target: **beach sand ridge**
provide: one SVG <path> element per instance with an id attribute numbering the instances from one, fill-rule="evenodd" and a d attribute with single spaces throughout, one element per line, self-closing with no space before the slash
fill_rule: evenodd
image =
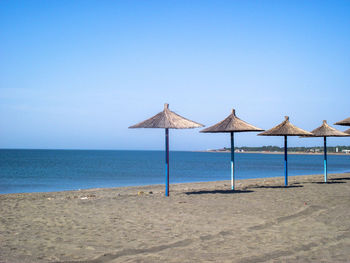
<path id="1" fill-rule="evenodd" d="M 283 178 L 252 179 L 237 181 L 237 191 L 231 192 L 228 181 L 178 184 L 171 185 L 170 197 L 164 197 L 164 186 L 159 185 L 45 193 L 12 194 L 0 195 L 0 262 L 247 262 L 350 262 L 350 174 L 330 175 L 330 184 L 323 184 L 321 175 L 290 177 L 290 188 L 283 187 Z"/>

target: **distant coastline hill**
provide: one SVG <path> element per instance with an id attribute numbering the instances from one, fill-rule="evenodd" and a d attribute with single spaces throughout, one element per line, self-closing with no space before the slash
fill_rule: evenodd
<path id="1" fill-rule="evenodd" d="M 282 152 L 284 151 L 284 147 L 274 146 L 250 147 L 244 146 L 242 147 L 235 147 L 235 152 L 268 152 L 272 153 L 277 152 Z M 288 150 L 289 152 L 308 153 L 319 153 L 323 152 L 323 147 L 316 146 L 314 147 L 289 147 Z M 333 146 L 331 147 L 327 147 L 327 151 L 330 153 L 345 153 L 350 154 L 350 146 Z M 230 152 L 230 148 L 226 147 L 223 147 L 225 148 L 208 150 L 206 151 L 213 152 Z"/>

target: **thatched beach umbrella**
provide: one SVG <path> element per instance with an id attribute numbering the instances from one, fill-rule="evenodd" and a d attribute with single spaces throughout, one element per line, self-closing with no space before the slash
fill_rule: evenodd
<path id="1" fill-rule="evenodd" d="M 288 170 L 287 149 L 287 137 L 290 136 L 312 136 L 312 134 L 311 133 L 304 130 L 295 126 L 289 122 L 289 118 L 290 117 L 286 116 L 284 121 L 280 124 L 266 131 L 259 134 L 257 135 L 266 136 L 284 136 L 284 158 L 285 170 L 284 168 L 285 174 L 285 186 L 288 186 Z"/>
<path id="2" fill-rule="evenodd" d="M 203 127 L 204 125 L 187 119 L 169 110 L 169 104 L 165 104 L 163 111 L 148 119 L 135 125 L 128 127 L 131 128 L 165 128 L 165 138 L 166 156 L 165 161 L 166 159 L 166 182 L 165 195 L 169 197 L 169 129 L 185 129 Z"/>
<path id="3" fill-rule="evenodd" d="M 231 113 L 227 118 L 220 122 L 216 124 L 201 131 L 199 132 L 208 133 L 230 133 L 231 135 L 231 187 L 233 191 L 235 186 L 234 183 L 234 133 L 237 132 L 254 132 L 263 131 L 263 130 L 245 122 L 237 117 L 235 114 L 235 110 L 233 108 Z"/>
<path id="4" fill-rule="evenodd" d="M 311 132 L 314 138 L 315 137 L 324 137 L 324 181 L 327 182 L 327 137 L 345 137 L 350 136 L 350 135 L 343 132 L 339 131 L 332 127 L 327 124 L 326 120 L 324 120 L 322 125 L 312 131 Z"/>
<path id="5" fill-rule="evenodd" d="M 334 123 L 335 125 L 350 126 L 350 117 L 348 118 L 338 122 Z"/>
<path id="6" fill-rule="evenodd" d="M 346 129 L 348 130 L 344 131 L 344 133 L 349 134 L 350 134 L 350 129 Z"/>

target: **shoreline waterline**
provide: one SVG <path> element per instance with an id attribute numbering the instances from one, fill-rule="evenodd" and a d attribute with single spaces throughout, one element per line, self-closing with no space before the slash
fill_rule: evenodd
<path id="1" fill-rule="evenodd" d="M 136 185 L 124 186 L 108 187 L 94 188 L 76 189 L 59 191 L 37 192 L 4 193 L 0 193 L 0 196 L 11 195 L 19 195 L 34 194 L 43 195 L 48 194 L 73 193 L 78 192 L 82 193 L 85 192 L 108 191 L 117 191 L 126 192 L 133 191 L 137 193 L 140 191 L 151 191 L 153 195 L 152 189 L 156 189 L 160 193 L 164 193 L 165 184 L 146 184 L 144 185 Z M 176 183 L 170 184 L 170 192 L 180 190 L 178 189 L 186 188 L 189 186 L 200 188 L 206 185 L 216 185 L 221 187 L 223 186 L 227 186 L 227 190 L 230 191 L 230 180 L 218 180 L 216 181 L 200 181 L 188 182 Z M 255 185 L 261 183 L 263 187 L 266 182 L 272 181 L 276 182 L 280 181 L 281 183 L 280 187 L 284 187 L 284 176 L 273 176 L 275 177 L 252 178 L 240 179 L 236 180 L 236 190 L 241 190 L 242 186 L 247 187 L 252 183 Z M 324 174 L 309 174 L 307 175 L 297 175 L 289 176 L 289 182 L 292 184 L 298 181 L 298 179 L 305 180 L 305 179 L 316 180 L 319 178 L 319 182 L 323 183 L 324 178 Z M 328 174 L 328 179 L 331 180 L 333 175 L 338 178 L 342 176 L 350 176 L 350 172 L 344 172 L 338 173 Z"/>

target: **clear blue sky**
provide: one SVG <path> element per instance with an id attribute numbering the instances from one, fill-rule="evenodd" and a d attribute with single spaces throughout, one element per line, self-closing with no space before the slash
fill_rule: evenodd
<path id="1" fill-rule="evenodd" d="M 0 148 L 140 149 L 164 149 L 164 131 L 160 129 L 128 129 L 127 127 L 154 115 L 163 109 L 163 103 L 168 102 L 172 110 L 188 118 L 209 126 L 225 118 L 234 106 L 239 117 L 254 125 L 267 129 L 278 124 L 289 114 L 292 123 L 304 129 L 311 130 L 321 125 L 323 118 L 332 124 L 350 116 L 350 1 L 114 1 L 26 1 L 2 0 L 0 7 Z M 225 134 L 201 134 L 196 130 L 171 130 L 171 148 L 175 150 L 193 150 L 229 146 L 229 136 Z M 237 135 L 236 146 L 282 145 L 282 137 L 262 137 L 247 133 Z M 290 145 L 322 145 L 321 139 L 308 139 L 290 138 Z M 350 144 L 350 138 L 329 138 L 329 145 Z"/>

